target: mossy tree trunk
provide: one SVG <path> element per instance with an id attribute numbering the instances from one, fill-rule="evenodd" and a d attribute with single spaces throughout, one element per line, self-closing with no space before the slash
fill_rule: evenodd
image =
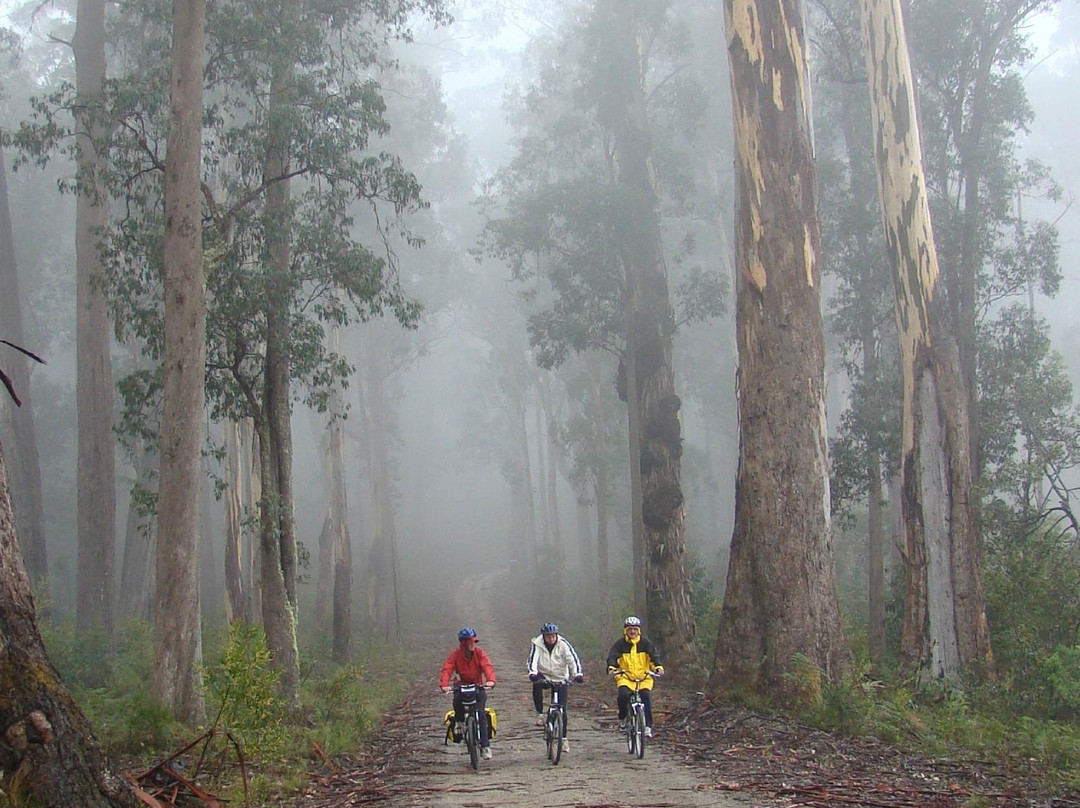
<path id="1" fill-rule="evenodd" d="M 33 409 L 28 359 L 17 352 L 9 351 L 4 354 L 4 367 L 22 401 L 22 406 L 17 408 L 12 401 L 0 405 L 0 411 L 6 411 L 13 454 L 11 466 L 12 494 L 17 503 L 16 513 L 21 547 L 29 576 L 36 583 L 48 581 L 48 568 L 44 524 L 42 485 L 36 426 Z M 3 150 L 0 146 L 0 320 L 3 338 L 32 350 L 25 342 L 22 302 L 9 203 L 6 165 Z"/>
<path id="2" fill-rule="evenodd" d="M 88 720 L 70 694 L 48 658 L 37 627 L 34 603 L 18 546 L 3 456 L 0 448 L 0 690 L 4 695 L 0 702 L 0 786 L 12 804 L 34 804 L 72 808 L 134 807 L 137 803 L 131 790 L 108 767 Z"/>

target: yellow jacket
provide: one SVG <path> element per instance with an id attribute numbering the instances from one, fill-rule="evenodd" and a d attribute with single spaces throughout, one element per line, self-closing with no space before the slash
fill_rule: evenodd
<path id="1" fill-rule="evenodd" d="M 616 677 L 616 684 L 634 689 L 635 685 L 634 679 L 643 679 L 638 686 L 641 689 L 652 689 L 654 680 L 646 675 L 648 671 L 663 667 L 663 661 L 657 648 L 649 639 L 641 635 L 633 639 L 629 638 L 624 630 L 623 638 L 615 642 L 608 653 L 607 662 L 608 670 L 621 669 L 630 675 L 620 674 Z"/>

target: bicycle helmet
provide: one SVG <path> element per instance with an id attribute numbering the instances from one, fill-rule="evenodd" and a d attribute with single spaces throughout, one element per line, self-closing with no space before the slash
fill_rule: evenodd
<path id="1" fill-rule="evenodd" d="M 628 616 L 624 621 L 624 627 L 641 627 L 641 621 L 638 617 L 634 616 Z"/>
<path id="2" fill-rule="evenodd" d="M 557 625 L 553 623 L 549 622 L 542 625 L 541 630 L 541 634 L 558 634 L 559 630 Z"/>
<path id="3" fill-rule="evenodd" d="M 477 637 L 477 633 L 472 627 L 467 627 L 458 632 L 458 639 L 460 643 L 468 639 L 472 639 Z"/>

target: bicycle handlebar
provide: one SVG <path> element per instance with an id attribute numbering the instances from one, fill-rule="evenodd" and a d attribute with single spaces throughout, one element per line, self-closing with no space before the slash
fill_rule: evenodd
<path id="1" fill-rule="evenodd" d="M 573 683 L 573 679 L 562 680 L 549 678 L 540 673 L 537 682 L 544 684 L 560 686 L 563 685 L 569 686 Z"/>
<path id="2" fill-rule="evenodd" d="M 623 676 L 636 683 L 644 682 L 648 678 L 660 678 L 663 674 L 653 670 L 646 671 L 644 676 L 640 677 L 636 677 L 630 674 L 630 672 L 623 669 L 618 669 L 609 673 L 612 676 Z"/>

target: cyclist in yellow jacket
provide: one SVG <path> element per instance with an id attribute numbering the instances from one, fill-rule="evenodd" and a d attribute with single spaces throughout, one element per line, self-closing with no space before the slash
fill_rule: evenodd
<path id="1" fill-rule="evenodd" d="M 663 662 L 659 651 L 653 643 L 641 634 L 641 621 L 636 615 L 625 618 L 623 637 L 614 643 L 609 651 L 607 660 L 608 674 L 614 676 L 618 690 L 618 715 L 620 731 L 625 730 L 630 694 L 636 680 L 640 680 L 637 685 L 645 710 L 646 726 L 646 737 L 653 737 L 652 725 L 651 690 L 653 686 L 653 678 L 649 673 L 658 676 L 664 673 Z"/>

